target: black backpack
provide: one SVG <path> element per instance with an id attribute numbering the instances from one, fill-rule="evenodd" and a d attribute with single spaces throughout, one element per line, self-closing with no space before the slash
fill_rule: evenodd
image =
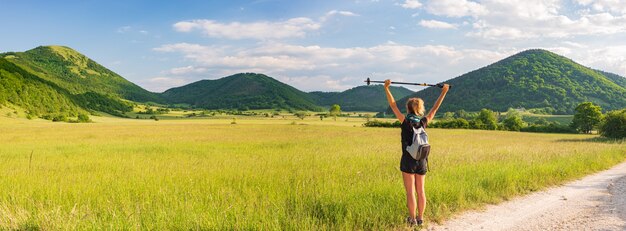
<path id="1" fill-rule="evenodd" d="M 413 134 L 412 144 L 406 147 L 406 150 L 414 160 L 421 160 L 427 158 L 429 154 L 430 150 L 430 146 L 428 142 L 428 136 L 423 126 L 417 126 L 419 127 L 413 126 L 414 122 L 410 121 L 414 136 Z"/>

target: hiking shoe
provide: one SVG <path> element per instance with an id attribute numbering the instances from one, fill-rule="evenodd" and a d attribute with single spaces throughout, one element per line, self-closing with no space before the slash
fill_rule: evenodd
<path id="1" fill-rule="evenodd" d="M 415 218 L 407 217 L 406 220 L 408 226 L 413 227 L 418 225 L 418 221 Z"/>
<path id="2" fill-rule="evenodd" d="M 419 219 L 417 219 L 416 222 L 417 226 L 422 226 L 423 222 L 423 220 Z"/>

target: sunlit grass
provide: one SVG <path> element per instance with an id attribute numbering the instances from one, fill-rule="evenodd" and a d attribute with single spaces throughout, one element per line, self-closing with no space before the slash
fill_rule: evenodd
<path id="1" fill-rule="evenodd" d="M 39 120 L 31 121 L 3 117 L 0 123 L 0 229 L 96 229 L 256 229 L 261 230 L 310 229 L 392 229 L 403 227 L 403 218 L 406 214 L 404 191 L 399 170 L 400 144 L 399 129 L 360 127 L 361 121 L 334 121 L 330 118 L 297 120 L 239 118 L 233 126 L 230 119 L 208 119 L 154 121 L 93 117 L 97 123 L 83 124 L 53 123 Z M 426 188 L 429 201 L 426 216 L 429 221 L 439 221 L 458 211 L 508 199 L 517 195 L 534 191 L 610 167 L 626 159 L 626 144 L 618 142 L 596 142 L 586 135 L 536 134 L 514 132 L 429 129 L 429 135 L 433 148 Z"/>

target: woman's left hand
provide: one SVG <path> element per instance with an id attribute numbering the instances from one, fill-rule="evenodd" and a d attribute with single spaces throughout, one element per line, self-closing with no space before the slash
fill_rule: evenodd
<path id="1" fill-rule="evenodd" d="M 391 83 L 391 81 L 392 80 L 389 79 L 385 80 L 384 85 L 385 88 L 388 88 Z"/>

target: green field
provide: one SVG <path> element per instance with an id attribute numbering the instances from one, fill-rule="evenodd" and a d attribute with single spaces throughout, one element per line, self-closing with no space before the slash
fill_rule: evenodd
<path id="1" fill-rule="evenodd" d="M 364 128 L 360 118 L 319 119 L 314 116 L 301 121 L 290 118 L 254 118 L 238 117 L 235 124 L 228 118 L 181 120 L 140 120 L 94 117 L 95 123 L 82 124 L 54 123 L 38 119 L 32 120 L 10 118 L 0 114 L 0 229 L 41 229 L 46 230 L 91 229 L 260 230 L 328 229 L 359 230 L 401 229 L 406 215 L 404 191 L 399 170 L 400 130 L 391 128 Z M 429 129 L 429 134 L 433 148 L 426 187 L 428 202 L 426 217 L 428 222 L 438 222 L 461 210 L 498 202 L 608 168 L 626 159 L 626 143 L 605 141 L 592 135 L 541 134 L 495 131 Z"/>

